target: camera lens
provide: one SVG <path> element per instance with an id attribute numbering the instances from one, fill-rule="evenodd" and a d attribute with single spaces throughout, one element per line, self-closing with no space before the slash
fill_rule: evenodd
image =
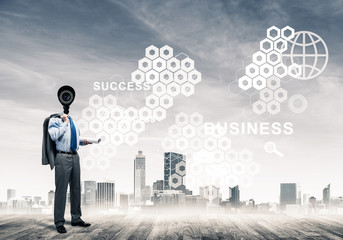
<path id="1" fill-rule="evenodd" d="M 71 99 L 71 95 L 67 92 L 63 93 L 62 97 L 63 101 L 67 102 Z"/>
<path id="2" fill-rule="evenodd" d="M 73 97 L 72 93 L 68 90 L 65 90 L 61 92 L 59 96 L 60 102 L 63 104 L 71 104 L 73 101 Z"/>

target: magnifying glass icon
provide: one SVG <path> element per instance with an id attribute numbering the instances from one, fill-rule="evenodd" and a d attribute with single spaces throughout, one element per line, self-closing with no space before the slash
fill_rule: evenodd
<path id="1" fill-rule="evenodd" d="M 266 142 L 264 146 L 265 151 L 268 153 L 274 153 L 281 157 L 285 157 L 284 156 L 281 152 L 276 149 L 276 146 L 274 142 Z"/>

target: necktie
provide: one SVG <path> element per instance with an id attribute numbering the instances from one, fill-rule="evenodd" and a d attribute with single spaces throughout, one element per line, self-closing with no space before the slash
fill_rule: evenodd
<path id="1" fill-rule="evenodd" d="M 69 116 L 70 125 L 71 133 L 71 150 L 76 151 L 77 149 L 77 139 L 76 130 L 75 126 L 71 117 Z"/>

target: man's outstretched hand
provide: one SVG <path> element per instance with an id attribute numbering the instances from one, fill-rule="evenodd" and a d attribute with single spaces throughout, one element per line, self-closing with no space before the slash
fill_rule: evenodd
<path id="1" fill-rule="evenodd" d="M 83 141 L 83 145 L 87 145 L 92 144 L 90 141 L 89 143 L 86 139 Z"/>
<path id="2" fill-rule="evenodd" d="M 65 115 L 61 115 L 63 116 L 61 117 L 64 123 L 65 122 L 69 122 L 69 116 L 67 114 L 63 114 Z"/>

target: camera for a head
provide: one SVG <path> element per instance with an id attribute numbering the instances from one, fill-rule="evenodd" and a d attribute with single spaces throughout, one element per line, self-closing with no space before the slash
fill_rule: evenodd
<path id="1" fill-rule="evenodd" d="M 58 90 L 57 95 L 59 100 L 62 105 L 63 105 L 64 113 L 67 114 L 69 113 L 69 108 L 73 101 L 74 101 L 75 97 L 75 92 L 73 88 L 69 86 L 63 86 Z"/>

